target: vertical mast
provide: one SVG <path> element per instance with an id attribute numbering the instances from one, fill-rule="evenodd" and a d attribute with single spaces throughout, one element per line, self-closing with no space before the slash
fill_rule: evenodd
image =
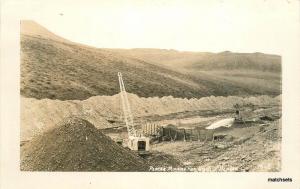
<path id="1" fill-rule="evenodd" d="M 137 135 L 136 131 L 134 127 L 133 121 L 133 117 L 131 112 L 129 103 L 126 90 L 125 89 L 124 83 L 122 78 L 122 74 L 119 72 L 118 71 L 118 76 L 120 88 L 120 93 L 122 104 L 122 106 L 124 114 L 124 118 L 126 126 L 128 131 L 129 137 L 132 136 L 136 137 Z"/>

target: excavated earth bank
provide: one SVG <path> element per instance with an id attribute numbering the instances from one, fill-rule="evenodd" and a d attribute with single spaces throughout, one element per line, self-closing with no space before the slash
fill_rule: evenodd
<path id="1" fill-rule="evenodd" d="M 39 100 L 31 98 L 27 98 L 21 97 L 21 141 L 25 141 L 29 140 L 36 135 L 38 135 L 54 127 L 65 118 L 72 116 L 79 117 L 85 119 L 94 125 L 95 127 L 100 129 L 112 127 L 109 121 L 112 120 L 119 120 L 121 115 L 120 96 L 119 94 L 112 96 L 95 96 L 83 101 L 75 100 L 69 100 L 65 101 L 45 99 Z M 156 97 L 150 98 L 141 98 L 133 94 L 127 94 L 131 105 L 132 112 L 134 117 L 161 116 L 181 112 L 189 112 L 203 110 L 220 111 L 233 110 L 235 104 L 245 105 L 250 104 L 258 106 L 280 106 L 281 102 L 281 95 L 276 97 L 265 96 L 247 97 L 238 97 L 234 96 L 224 97 L 217 97 L 211 96 L 198 99 L 190 99 L 174 98 L 170 96 L 161 98 Z"/>

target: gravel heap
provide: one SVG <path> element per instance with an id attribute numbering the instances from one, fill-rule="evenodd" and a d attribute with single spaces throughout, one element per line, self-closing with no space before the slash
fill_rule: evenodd
<path id="1" fill-rule="evenodd" d="M 60 123 L 54 128 L 34 138 L 30 141 L 24 144 L 21 148 L 21 170 L 24 171 L 147 171 L 149 167 L 145 160 L 139 157 L 139 156 L 117 144 L 87 121 L 79 118 L 67 118 Z"/>

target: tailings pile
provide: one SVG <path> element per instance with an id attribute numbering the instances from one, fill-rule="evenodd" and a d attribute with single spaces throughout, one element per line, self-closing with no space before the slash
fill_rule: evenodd
<path id="1" fill-rule="evenodd" d="M 30 141 L 24 144 L 21 148 L 21 170 L 26 171 L 147 171 L 149 167 L 146 161 L 134 153 L 124 148 L 117 144 L 87 121 L 79 118 L 69 118 L 64 120 L 58 125 L 55 128 L 48 131 L 39 136 L 35 137 Z"/>
<path id="2" fill-rule="evenodd" d="M 100 129 L 112 127 L 111 121 L 121 121 L 121 114 L 122 112 L 120 94 L 112 96 L 95 96 L 83 101 L 75 100 L 69 100 L 65 101 L 46 99 L 39 100 L 30 98 L 21 97 L 21 140 L 30 140 L 35 135 L 43 133 L 52 128 L 65 118 L 67 117 L 74 116 L 87 120 L 92 123 L 95 127 Z M 249 105 L 250 104 L 256 106 L 280 106 L 281 102 L 280 103 L 281 96 L 275 97 L 266 96 L 244 97 L 232 96 L 224 97 L 220 96 L 216 97 L 215 96 L 205 97 L 198 99 L 190 99 L 176 98 L 169 96 L 160 98 L 156 97 L 146 98 L 142 98 L 134 94 L 128 94 L 129 101 L 134 118 L 139 118 L 150 116 L 161 116 L 179 113 L 182 112 L 205 111 L 219 111 L 216 113 L 220 113 L 234 110 L 235 103 L 241 106 Z"/>

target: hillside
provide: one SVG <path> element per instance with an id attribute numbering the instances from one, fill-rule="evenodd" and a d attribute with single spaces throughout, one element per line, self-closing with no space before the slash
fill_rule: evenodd
<path id="1" fill-rule="evenodd" d="M 163 61 L 155 62 L 139 56 L 133 56 L 110 49 L 99 49 L 71 42 L 60 37 L 50 32 L 36 23 L 31 21 L 21 21 L 21 95 L 25 97 L 41 99 L 47 98 L 51 99 L 68 100 L 81 100 L 86 99 L 92 96 L 103 95 L 113 95 L 119 92 L 117 72 L 122 72 L 127 91 L 138 95 L 142 97 L 165 96 L 170 96 L 188 98 L 196 98 L 213 95 L 217 96 L 240 95 L 238 96 L 251 95 L 259 95 L 263 94 L 272 95 L 277 95 L 281 93 L 281 78 L 279 73 L 267 72 L 254 72 L 250 76 L 248 71 L 243 74 L 239 72 L 224 72 L 220 73 L 206 72 L 203 68 L 193 64 L 189 64 L 190 69 L 176 69 L 168 67 Z M 178 58 L 178 62 L 182 62 L 185 56 Z M 205 67 L 209 67 L 211 63 L 207 63 Z M 175 57 L 181 57 L 180 53 Z"/>
<path id="2" fill-rule="evenodd" d="M 147 63 L 143 61 L 120 56 L 115 56 L 114 54 L 104 50 L 83 46 L 73 43 L 67 43 L 66 41 L 56 40 L 58 37 L 51 37 L 48 32 L 43 36 L 42 32 L 37 33 L 39 34 L 25 32 L 21 37 L 21 95 L 28 97 L 33 97 L 39 99 L 45 98 L 66 100 L 71 99 L 84 99 L 98 95 L 112 95 L 118 93 L 119 89 L 118 83 L 117 72 L 122 71 L 128 92 L 131 91 L 142 96 L 163 96 L 167 95 L 184 96 L 186 92 L 188 97 L 200 95 L 206 95 L 207 93 L 198 94 L 198 91 L 205 87 L 194 83 L 191 79 L 188 79 L 185 75 Z M 28 25 L 26 21 L 21 27 Z"/>
<path id="3" fill-rule="evenodd" d="M 71 43 L 71 42 L 63 38 L 56 35 L 48 30 L 44 27 L 40 25 L 39 26 L 36 22 L 29 20 L 25 20 L 21 21 L 21 34 L 24 35 L 33 36 L 45 39 L 58 41 L 60 42 Z"/>
<path id="4" fill-rule="evenodd" d="M 193 70 L 200 70 L 204 71 L 217 70 L 250 70 L 261 71 L 274 72 L 276 73 L 281 72 L 281 57 L 277 55 L 273 55 L 261 53 L 235 53 L 228 51 L 223 52 L 219 53 L 199 52 L 191 52 L 181 51 L 162 49 L 146 49 L 138 48 L 136 49 L 108 49 L 108 50 L 124 55 L 133 57 L 144 60 L 148 62 L 160 64 L 167 66 L 171 68 L 183 68 Z"/>

